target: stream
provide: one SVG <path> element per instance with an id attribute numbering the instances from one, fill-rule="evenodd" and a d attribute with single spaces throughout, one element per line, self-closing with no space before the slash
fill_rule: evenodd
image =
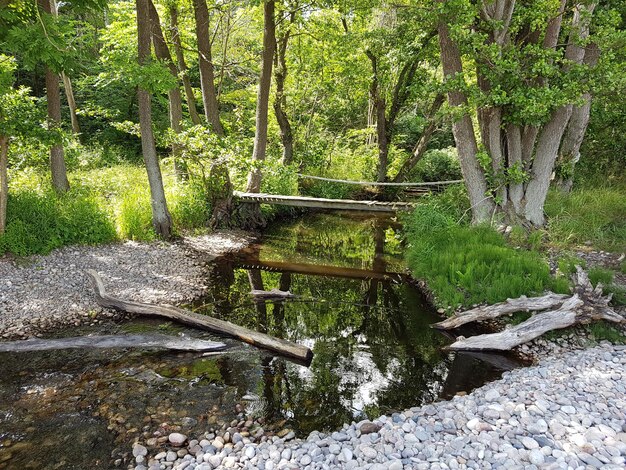
<path id="1" fill-rule="evenodd" d="M 132 442 L 178 430 L 194 436 L 253 417 L 268 431 L 290 429 L 305 437 L 311 430 L 332 430 L 347 422 L 370 418 L 465 393 L 500 376 L 503 371 L 521 365 L 506 355 L 445 353 L 441 349 L 452 340 L 428 326 L 439 320 L 418 289 L 407 281 L 398 224 L 392 219 L 362 215 L 314 213 L 296 219 L 273 224 L 261 241 L 232 256 L 218 259 L 207 268 L 208 294 L 187 308 L 309 346 L 315 354 L 308 368 L 242 343 L 165 322 L 137 319 L 123 323 L 59 331 L 58 336 L 95 333 L 162 332 L 227 342 L 227 351 L 211 355 L 133 350 L 76 350 L 22 353 L 0 353 L 0 469 L 106 469 L 127 459 Z M 254 301 L 249 294 L 251 288 L 289 290 L 298 297 L 281 301 Z"/>

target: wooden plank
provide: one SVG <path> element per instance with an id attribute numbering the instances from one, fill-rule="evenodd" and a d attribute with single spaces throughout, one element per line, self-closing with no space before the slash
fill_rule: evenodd
<path id="1" fill-rule="evenodd" d="M 89 269 L 85 272 L 90 276 L 98 304 L 103 307 L 142 315 L 169 319 L 184 324 L 234 337 L 249 344 L 272 351 L 284 356 L 291 358 L 308 365 L 312 359 L 313 353 L 308 347 L 245 328 L 226 321 L 188 311 L 169 305 L 162 306 L 123 300 L 112 296 L 107 293 L 102 280 L 96 271 Z"/>
<path id="2" fill-rule="evenodd" d="M 180 351 L 190 351 L 197 352 L 218 351 L 227 348 L 225 343 L 209 341 L 184 337 L 177 337 L 159 334 L 135 334 L 133 335 L 112 335 L 90 336 L 48 339 L 35 338 L 26 340 L 6 342 L 0 342 L 0 352 L 19 352 L 93 348 L 107 349 L 116 348 L 133 348 L 166 349 Z"/>
<path id="3" fill-rule="evenodd" d="M 403 202 L 363 201 L 337 199 L 315 198 L 300 196 L 293 196 L 275 195 L 260 193 L 249 193 L 234 191 L 233 195 L 243 202 L 255 202 L 264 204 L 285 205 L 289 206 L 341 210 L 357 210 L 375 212 L 395 212 L 399 210 L 412 210 L 416 205 L 415 203 Z"/>
<path id="4" fill-rule="evenodd" d="M 310 175 L 298 174 L 300 178 L 310 179 L 328 182 L 367 186 L 414 187 L 424 187 L 435 186 L 435 187 L 453 184 L 458 184 L 463 182 L 463 180 L 454 180 L 430 182 L 372 182 L 348 180 L 334 179 Z"/>

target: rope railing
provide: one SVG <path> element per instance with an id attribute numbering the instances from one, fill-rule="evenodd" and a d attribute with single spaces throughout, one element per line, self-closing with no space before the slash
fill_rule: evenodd
<path id="1" fill-rule="evenodd" d="M 310 175 L 306 175 L 298 173 L 297 176 L 301 178 L 330 182 L 367 186 L 395 186 L 418 187 L 436 186 L 454 184 L 463 182 L 463 180 L 455 180 L 432 182 L 402 183 L 388 182 L 373 182 L 357 181 L 327 178 Z"/>

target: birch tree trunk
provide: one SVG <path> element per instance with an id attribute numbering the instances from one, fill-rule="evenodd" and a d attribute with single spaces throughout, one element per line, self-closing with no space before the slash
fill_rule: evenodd
<path id="1" fill-rule="evenodd" d="M 172 237 L 172 222 L 167 206 L 160 167 L 156 150 L 152 126 L 151 97 L 149 92 L 139 87 L 137 92 L 138 98 L 142 151 L 147 172 L 150 189 L 153 225 L 157 234 L 166 240 Z M 136 0 L 138 40 L 138 61 L 141 66 L 150 60 L 151 46 L 150 19 L 149 6 L 150 0 Z"/>
<path id="2" fill-rule="evenodd" d="M 214 71 L 212 60 L 211 44 L 209 34 L 209 15 L 206 0 L 193 0 L 193 4 L 196 26 L 196 32 L 198 48 L 200 77 L 205 116 L 207 121 L 211 127 L 211 130 L 218 135 L 223 135 L 224 131 L 219 118 L 219 112 L 216 94 Z"/>

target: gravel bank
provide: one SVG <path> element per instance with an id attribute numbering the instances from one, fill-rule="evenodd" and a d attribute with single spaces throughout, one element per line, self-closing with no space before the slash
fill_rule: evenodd
<path id="1" fill-rule="evenodd" d="M 191 439 L 176 432 L 158 440 L 167 441 L 167 445 L 154 448 L 138 443 L 133 446 L 134 465 L 128 467 L 137 470 L 242 468 L 253 469 L 369 469 L 373 470 L 495 468 L 544 469 L 625 469 L 626 444 L 626 350 L 605 344 L 592 349 L 572 352 L 542 360 L 539 365 L 506 373 L 502 379 L 453 400 L 410 409 L 402 413 L 350 425 L 330 434 L 312 432 L 306 440 L 293 439 L 293 432 L 281 438 L 228 429 L 218 435 L 208 434 Z"/>
<path id="2" fill-rule="evenodd" d="M 196 237 L 188 237 L 174 244 L 161 242 L 145 243 L 130 242 L 97 246 L 65 247 L 45 256 L 36 256 L 26 259 L 0 259 L 0 338 L 17 338 L 30 336 L 55 327 L 97 321 L 100 315 L 111 316 L 111 312 L 104 312 L 96 303 L 88 280 L 82 271 L 88 268 L 94 269 L 100 273 L 108 289 L 123 298 L 147 302 L 165 302 L 175 304 L 187 302 L 203 294 L 205 290 L 205 265 L 216 256 L 241 249 L 252 241 L 250 237 L 242 233 L 224 231 Z"/>

